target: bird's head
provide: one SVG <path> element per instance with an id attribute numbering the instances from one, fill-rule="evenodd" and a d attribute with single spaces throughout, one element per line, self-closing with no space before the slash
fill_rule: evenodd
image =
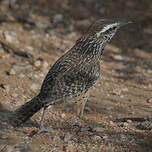
<path id="1" fill-rule="evenodd" d="M 118 29 L 123 26 L 132 22 L 117 21 L 106 19 L 101 19 L 99 20 L 98 20 L 90 26 L 85 34 L 85 36 L 92 36 L 103 41 L 106 41 L 107 42 L 111 40 L 111 39 L 115 34 Z"/>

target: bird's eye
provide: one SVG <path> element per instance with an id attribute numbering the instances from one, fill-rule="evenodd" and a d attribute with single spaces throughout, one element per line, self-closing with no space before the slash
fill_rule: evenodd
<path id="1" fill-rule="evenodd" d="M 105 35 L 104 38 L 107 39 L 108 37 L 109 36 Z"/>
<path id="2" fill-rule="evenodd" d="M 114 25 L 113 30 L 116 30 L 116 26 L 115 27 Z"/>

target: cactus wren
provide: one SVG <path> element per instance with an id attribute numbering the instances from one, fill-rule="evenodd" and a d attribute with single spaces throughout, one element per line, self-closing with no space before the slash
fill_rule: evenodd
<path id="1" fill-rule="evenodd" d="M 26 121 L 42 108 L 44 108 L 43 113 L 41 120 L 40 127 L 42 130 L 43 126 L 43 122 L 45 110 L 49 105 L 53 105 L 65 103 L 74 103 L 77 110 L 77 115 L 82 118 L 83 114 L 83 111 L 89 95 L 89 91 L 98 81 L 100 77 L 101 57 L 105 46 L 111 39 L 115 34 L 118 29 L 122 26 L 127 24 L 131 22 L 116 21 L 105 19 L 100 19 L 90 26 L 87 31 L 82 37 L 77 40 L 75 44 L 70 50 L 57 60 L 48 73 L 45 78 L 41 87 L 40 93 L 35 97 L 28 102 L 23 105 L 12 113 L 16 116 L 12 120 L 12 125 L 19 126 Z"/>

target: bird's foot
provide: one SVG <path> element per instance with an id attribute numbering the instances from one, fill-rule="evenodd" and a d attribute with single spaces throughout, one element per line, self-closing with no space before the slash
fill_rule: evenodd
<path id="1" fill-rule="evenodd" d="M 29 134 L 29 137 L 33 137 L 34 135 L 43 133 L 44 132 L 48 132 L 53 130 L 52 126 L 50 126 L 46 128 L 45 127 L 41 127 L 38 131 L 34 130 Z"/>
<path id="2" fill-rule="evenodd" d="M 53 130 L 52 126 L 47 127 L 45 128 L 46 127 L 42 127 L 38 130 L 37 134 L 43 133 L 44 132 L 48 132 Z"/>

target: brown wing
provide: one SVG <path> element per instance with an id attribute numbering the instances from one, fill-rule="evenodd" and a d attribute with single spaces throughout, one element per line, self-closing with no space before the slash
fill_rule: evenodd
<path id="1" fill-rule="evenodd" d="M 101 72 L 100 71 L 100 65 L 99 63 L 97 67 L 97 64 L 90 63 L 85 61 L 83 55 L 72 50 L 68 52 L 63 56 L 57 60 L 46 76 L 41 88 L 41 94 L 45 95 L 46 97 L 53 101 L 61 99 L 71 99 L 73 98 L 78 94 L 94 85 L 99 77 L 99 74 L 98 74 L 94 76 L 93 73 Z"/>

